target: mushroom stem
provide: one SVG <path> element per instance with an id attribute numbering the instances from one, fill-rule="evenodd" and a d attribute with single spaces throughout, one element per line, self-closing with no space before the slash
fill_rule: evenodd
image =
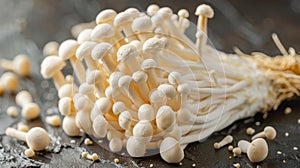
<path id="1" fill-rule="evenodd" d="M 26 137 L 27 133 L 25 132 L 20 131 L 10 127 L 9 126 L 6 130 L 6 135 L 10 137 L 15 138 L 22 141 L 26 142 Z"/>
<path id="2" fill-rule="evenodd" d="M 78 60 L 77 59 L 75 56 L 73 56 L 70 58 L 70 62 L 76 75 L 76 76 L 80 83 L 84 83 L 86 78 L 85 73 L 84 74 L 85 70 L 85 69 L 82 63 Z"/>
<path id="3" fill-rule="evenodd" d="M 65 81 L 64 75 L 59 71 L 60 72 L 56 72 L 58 73 L 54 74 L 52 78 L 53 78 L 53 81 L 55 86 L 58 91 L 62 85 L 63 86 L 66 82 Z"/>

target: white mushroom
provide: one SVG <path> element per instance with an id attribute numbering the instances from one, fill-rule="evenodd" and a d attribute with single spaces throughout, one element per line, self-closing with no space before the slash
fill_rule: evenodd
<path id="1" fill-rule="evenodd" d="M 99 158 L 99 156 L 95 153 L 94 153 L 91 155 L 86 152 L 82 152 L 81 157 L 82 155 L 82 158 L 88 159 L 93 161 L 97 161 Z"/>
<path id="2" fill-rule="evenodd" d="M 130 128 L 132 121 L 132 117 L 130 112 L 128 111 L 123 111 L 119 116 L 119 123 L 120 127 L 124 129 L 124 130 L 128 130 Z"/>
<path id="3" fill-rule="evenodd" d="M 171 163 L 178 163 L 183 160 L 184 156 L 184 152 L 179 143 L 177 140 L 171 137 L 167 137 L 161 142 L 160 147 L 160 154 L 161 156 L 166 162 Z"/>
<path id="4" fill-rule="evenodd" d="M 137 35 L 139 39 L 142 43 L 148 39 L 148 38 L 152 36 L 153 27 L 151 19 L 147 16 L 142 16 L 135 19 L 132 24 L 132 29 Z"/>
<path id="5" fill-rule="evenodd" d="M 275 129 L 273 128 L 275 127 L 270 126 L 266 126 L 262 132 L 258 133 L 251 138 L 253 140 L 257 138 L 266 138 L 272 140 L 276 137 L 276 133 L 277 134 Z"/>
<path id="6" fill-rule="evenodd" d="M 150 142 L 151 139 L 153 134 L 153 128 L 150 121 L 146 120 L 141 120 L 134 126 L 133 131 L 133 135 L 134 137 L 137 141 L 145 143 Z"/>
<path id="7" fill-rule="evenodd" d="M 152 16 L 156 14 L 159 9 L 159 6 L 155 4 L 152 4 L 148 6 L 146 12 L 147 10 L 147 14 L 150 16 Z"/>
<path id="8" fill-rule="evenodd" d="M 47 42 L 44 47 L 43 50 L 43 55 L 46 56 L 54 55 L 58 55 L 58 53 L 59 43 L 55 41 L 49 41 L 51 42 Z"/>
<path id="9" fill-rule="evenodd" d="M 142 97 L 146 102 L 149 101 L 149 92 L 150 94 L 149 88 L 147 84 L 148 76 L 144 71 L 135 71 L 137 72 L 133 73 L 132 77 L 136 85 L 137 85 L 140 92 L 142 96 Z"/>
<path id="10" fill-rule="evenodd" d="M 31 65 L 30 60 L 27 55 L 21 54 L 15 57 L 13 61 L 6 60 L 4 59 L 0 59 L 0 67 L 5 70 L 12 71 L 23 77 L 26 77 L 30 75 L 30 73 Z"/>
<path id="11" fill-rule="evenodd" d="M 104 115 L 97 115 L 93 122 L 93 129 L 96 137 L 99 138 L 104 138 L 106 136 L 108 128 L 108 124 L 106 120 L 103 116 Z"/>
<path id="12" fill-rule="evenodd" d="M 76 122 L 74 117 L 69 116 L 65 116 L 63 120 L 62 127 L 65 133 L 69 136 L 79 136 L 80 134 L 80 129 L 76 126 Z"/>
<path id="13" fill-rule="evenodd" d="M 103 115 L 111 111 L 112 107 L 112 105 L 111 100 L 105 97 L 102 97 L 98 99 L 94 104 L 93 108 L 91 112 L 91 119 L 94 123 L 94 119 L 99 115 Z"/>
<path id="14" fill-rule="evenodd" d="M 39 116 L 40 112 L 40 106 L 39 108 L 38 104 L 32 102 L 32 98 L 31 94 L 27 91 L 22 91 L 17 94 L 15 99 L 17 104 L 22 107 L 22 109 L 21 113 L 24 118 L 28 120 L 32 120 L 37 118 Z"/>
<path id="15" fill-rule="evenodd" d="M 60 119 L 59 115 L 53 115 L 51 116 L 47 116 L 45 119 L 46 123 L 50 125 L 55 127 L 59 127 L 61 124 L 61 117 Z"/>
<path id="16" fill-rule="evenodd" d="M 114 19 L 117 14 L 113 9 L 106 9 L 102 11 L 97 15 L 96 19 L 96 23 L 98 24 L 107 23 L 112 23 Z"/>
<path id="17" fill-rule="evenodd" d="M 27 133 L 19 131 L 13 128 L 9 127 L 8 127 L 5 132 L 7 136 L 26 142 L 27 144 L 30 148 L 31 149 L 35 151 L 39 151 L 43 150 L 49 145 L 50 141 L 49 135 L 48 135 L 47 131 L 40 127 L 35 127 L 30 129 Z"/>
<path id="18" fill-rule="evenodd" d="M 132 74 L 137 71 L 141 69 L 140 68 L 139 64 L 137 60 L 137 57 L 139 57 L 139 54 L 137 49 L 134 45 L 130 44 L 127 44 L 122 46 L 118 49 L 117 56 L 117 61 L 125 64 L 128 69 L 129 69 L 131 74 Z"/>
<path id="19" fill-rule="evenodd" d="M 12 106 L 8 107 L 6 112 L 7 114 L 8 115 L 12 117 L 17 117 L 19 113 L 17 108 L 15 106 Z"/>
<path id="20" fill-rule="evenodd" d="M 251 162 L 260 162 L 264 160 L 267 157 L 268 153 L 268 146 L 267 142 L 263 139 L 261 138 L 257 138 L 250 143 L 246 141 L 242 140 L 243 141 L 239 141 L 238 146 L 242 149 L 242 153 L 243 151 L 244 153 L 247 148 L 247 152 L 246 152 L 248 157 Z"/>
<path id="21" fill-rule="evenodd" d="M 135 39 L 134 33 L 133 32 L 131 28 L 131 24 L 133 20 L 132 14 L 129 12 L 120 12 L 122 13 L 118 13 L 114 19 L 114 26 L 119 30 L 123 31 L 128 41 L 131 41 Z"/>
<path id="22" fill-rule="evenodd" d="M 151 121 L 155 119 L 155 115 L 153 107 L 149 104 L 144 104 L 140 106 L 138 110 L 138 119 L 141 120 L 146 120 Z"/>
<path id="23" fill-rule="evenodd" d="M 81 31 L 79 35 L 78 36 L 77 40 L 78 44 L 81 44 L 87 41 L 91 41 L 91 38 L 90 37 L 93 29 L 86 29 L 82 31 Z"/>
<path id="24" fill-rule="evenodd" d="M 72 67 L 80 83 L 85 82 L 85 69 L 83 65 L 80 61 L 77 60 L 76 55 L 76 51 L 79 46 L 78 42 L 74 40 L 64 40 L 66 41 L 62 42 L 59 48 L 58 53 L 59 57 L 60 57 L 64 60 L 70 60 Z"/>
<path id="25" fill-rule="evenodd" d="M 66 65 L 65 63 L 60 57 L 56 56 L 47 56 L 43 61 L 41 65 L 41 73 L 43 77 L 44 78 L 46 79 L 53 78 L 54 83 L 57 90 L 59 90 L 59 88 L 65 84 L 65 79 L 61 71 L 64 67 Z"/>
<path id="26" fill-rule="evenodd" d="M 214 147 L 215 149 L 219 149 L 224 146 L 231 143 L 233 141 L 233 137 L 230 135 L 225 136 L 220 142 L 218 142 L 214 143 Z"/>
<path id="27" fill-rule="evenodd" d="M 17 90 L 19 86 L 19 81 L 18 76 L 11 72 L 6 72 L 4 73 L 3 73 L 0 79 L 0 87 L 2 87 L 4 91 L 13 92 L 17 91 Z"/>
<path id="28" fill-rule="evenodd" d="M 159 129 L 167 131 L 167 132 L 172 131 L 176 121 L 176 116 L 175 112 L 170 108 L 172 107 L 167 106 L 163 106 L 161 107 L 160 107 L 156 115 L 156 122 L 157 126 Z"/>
<path id="29" fill-rule="evenodd" d="M 112 152 L 118 152 L 122 150 L 123 145 L 123 141 L 119 138 L 112 138 L 109 143 L 109 147 Z"/>
<path id="30" fill-rule="evenodd" d="M 87 42 L 82 43 L 77 49 L 75 54 L 78 60 L 84 60 L 87 65 L 89 70 L 93 70 L 97 69 L 98 66 L 96 62 L 93 60 L 91 55 L 92 53 L 93 48 L 97 45 L 97 43 L 89 41 L 85 41 Z"/>
<path id="31" fill-rule="evenodd" d="M 90 71 L 87 75 L 87 77 L 86 82 L 91 85 L 93 85 L 96 91 L 96 97 L 104 97 L 105 95 L 105 89 L 107 84 L 106 80 L 107 80 L 105 75 L 106 75 L 103 71 L 97 70 L 92 70 L 94 71 Z"/>
<path id="32" fill-rule="evenodd" d="M 145 143 L 140 142 L 138 141 L 133 137 L 129 137 L 128 141 L 127 139 L 126 147 L 128 154 L 133 157 L 143 157 L 145 155 L 146 151 L 146 147 Z"/>

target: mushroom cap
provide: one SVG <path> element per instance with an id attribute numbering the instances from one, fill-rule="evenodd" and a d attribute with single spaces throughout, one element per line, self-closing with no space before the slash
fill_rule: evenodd
<path id="1" fill-rule="evenodd" d="M 109 24 L 105 23 L 101 24 L 100 24 L 95 27 L 92 31 L 90 36 L 91 40 L 96 41 L 100 41 L 107 38 L 112 38 L 115 34 L 114 28 Z"/>
<path id="2" fill-rule="evenodd" d="M 19 85 L 19 83 L 18 76 L 15 74 L 11 72 L 6 72 L 2 74 L 1 81 L 1 85 L 5 90 L 13 92 L 14 91 L 16 91 Z"/>
<path id="3" fill-rule="evenodd" d="M 93 94 L 94 93 L 94 89 L 93 85 L 86 83 L 82 83 L 79 88 L 79 93 L 85 95 L 89 94 Z"/>
<path id="4" fill-rule="evenodd" d="M 121 77 L 118 82 L 118 86 L 121 88 L 125 89 L 129 89 L 130 86 L 132 81 L 132 77 L 128 75 L 125 75 Z"/>
<path id="5" fill-rule="evenodd" d="M 15 57 L 13 62 L 15 71 L 16 73 L 22 76 L 26 76 L 25 77 L 29 75 L 30 73 L 31 65 L 30 60 L 27 55 L 21 54 Z"/>
<path id="6" fill-rule="evenodd" d="M 56 56 L 47 56 L 43 61 L 41 65 L 41 73 L 43 77 L 43 78 L 47 79 L 50 78 L 56 74 L 56 73 L 61 71 L 64 67 L 66 65 L 64 61 L 60 57 Z"/>
<path id="7" fill-rule="evenodd" d="M 113 9 L 107 9 L 102 11 L 97 15 L 96 19 L 96 23 L 98 24 L 105 23 L 109 22 L 113 20 L 117 14 Z"/>
<path id="8" fill-rule="evenodd" d="M 148 6 L 147 9 L 147 14 L 150 16 L 154 16 L 152 15 L 156 14 L 159 9 L 159 6 L 155 4 L 152 4 Z"/>
<path id="9" fill-rule="evenodd" d="M 195 12 L 195 15 L 200 15 L 204 16 L 208 18 L 212 18 L 214 16 L 214 12 L 212 8 L 211 7 L 211 6 L 204 4 L 202 4 L 198 6 Z"/>
<path id="10" fill-rule="evenodd" d="M 153 133 L 153 128 L 150 122 L 151 121 L 145 120 L 141 120 L 134 126 L 133 131 L 133 135 L 136 139 L 137 140 L 141 142 L 144 142 L 145 143 L 150 141 L 152 137 Z"/>
<path id="11" fill-rule="evenodd" d="M 145 120 L 152 121 L 155 117 L 154 111 L 153 107 L 149 104 L 144 104 L 140 106 L 138 110 L 138 116 L 139 120 Z"/>
<path id="12" fill-rule="evenodd" d="M 58 103 L 58 107 L 61 114 L 64 115 L 70 115 L 72 112 L 72 98 L 70 97 L 64 97 L 60 99 Z"/>
<path id="13" fill-rule="evenodd" d="M 103 97 L 100 98 L 96 101 L 94 105 L 98 112 L 102 114 L 106 114 L 107 113 L 111 110 L 112 106 L 112 104 L 109 98 Z"/>
<path id="14" fill-rule="evenodd" d="M 264 132 L 267 139 L 273 140 L 276 136 L 277 134 L 276 130 L 272 127 L 270 126 L 268 126 L 264 128 Z"/>
<path id="15" fill-rule="evenodd" d="M 22 109 L 22 113 L 21 111 L 23 117 L 28 120 L 32 120 L 37 118 L 39 116 L 40 112 L 40 107 L 35 103 L 27 103 L 26 105 L 25 103 Z"/>
<path id="16" fill-rule="evenodd" d="M 47 42 L 43 49 L 43 55 L 45 56 L 54 55 L 58 55 L 58 53 L 59 43 L 55 41 L 51 41 Z"/>
<path id="17" fill-rule="evenodd" d="M 132 30 L 135 32 L 152 32 L 153 26 L 152 22 L 150 18 L 151 17 L 145 16 L 141 16 L 143 17 L 139 17 L 134 20 L 132 24 Z"/>
<path id="18" fill-rule="evenodd" d="M 164 130 L 171 131 L 174 125 L 175 125 L 176 119 L 175 113 L 170 106 L 161 106 L 158 111 L 156 115 L 156 119 L 157 127 L 162 130 Z"/>
<path id="19" fill-rule="evenodd" d="M 131 7 L 129 8 L 127 8 L 124 12 L 131 14 L 132 18 L 136 18 L 141 14 L 139 10 L 135 8 Z"/>
<path id="20" fill-rule="evenodd" d="M 158 10 L 158 14 L 159 14 L 164 18 L 171 17 L 173 13 L 172 9 L 168 7 L 163 7 Z"/>
<path id="21" fill-rule="evenodd" d="M 163 92 L 168 98 L 172 99 L 176 97 L 177 93 L 176 89 L 173 85 L 167 84 L 162 84 L 160 85 L 159 85 L 157 89 Z"/>
<path id="22" fill-rule="evenodd" d="M 139 55 L 138 50 L 134 45 L 130 44 L 126 44 L 122 46 L 118 49 L 117 54 L 117 61 L 120 62 L 124 62 L 131 57 L 135 57 Z"/>
<path id="23" fill-rule="evenodd" d="M 193 114 L 186 108 L 180 108 L 177 112 L 177 121 L 184 123 L 190 123 L 194 121 L 194 119 L 195 119 Z"/>
<path id="24" fill-rule="evenodd" d="M 124 76 L 124 73 L 120 72 L 121 71 L 118 71 L 111 73 L 109 77 L 109 83 L 112 88 L 118 88 L 118 82 L 121 77 Z"/>
<path id="25" fill-rule="evenodd" d="M 108 124 L 105 118 L 101 115 L 97 115 L 95 119 L 94 118 L 93 127 L 94 132 L 98 138 L 104 138 L 106 136 L 108 127 Z"/>
<path id="26" fill-rule="evenodd" d="M 89 56 L 90 56 L 93 49 L 97 44 L 97 43 L 89 41 L 87 41 L 83 43 L 77 48 L 76 53 L 77 60 L 78 59 L 80 60 L 85 58 Z"/>
<path id="27" fill-rule="evenodd" d="M 132 77 L 135 82 L 138 83 L 142 82 L 146 82 L 148 78 L 148 75 L 143 71 L 135 71 L 137 72 L 133 73 Z"/>
<path id="28" fill-rule="evenodd" d="M 68 83 L 67 83 L 65 84 L 61 87 L 59 89 L 58 94 L 59 98 L 68 97 L 72 98 L 75 93 L 77 92 L 77 88 L 73 86 L 75 85 Z"/>
<path id="29" fill-rule="evenodd" d="M 250 161 L 253 162 L 260 162 L 264 160 L 267 157 L 268 153 L 268 145 L 266 141 L 262 138 L 258 138 L 254 140 L 250 143 L 250 144 L 247 150 L 247 155 Z"/>
<path id="30" fill-rule="evenodd" d="M 126 147 L 127 151 L 130 156 L 135 157 L 142 157 L 144 156 L 146 151 L 146 147 L 145 143 L 142 143 L 138 141 L 133 137 L 131 137 L 127 140 Z"/>
<path id="31" fill-rule="evenodd" d="M 112 138 L 109 143 L 109 147 L 112 152 L 118 152 L 122 150 L 123 145 L 123 141 L 119 138 Z"/>
<path id="32" fill-rule="evenodd" d="M 92 107 L 93 102 L 86 96 L 78 93 L 76 94 L 75 94 L 73 99 L 75 108 L 77 111 L 81 111 L 80 110 L 89 112 L 91 111 L 93 106 Z"/>
<path id="33" fill-rule="evenodd" d="M 43 150 L 49 145 L 50 141 L 49 135 L 48 134 L 46 130 L 40 127 L 34 127 L 29 130 L 26 135 L 26 140 L 27 144 L 31 149 L 35 151 L 39 151 Z"/>
<path id="34" fill-rule="evenodd" d="M 92 51 L 92 53 L 91 54 L 93 59 L 95 60 L 104 59 L 102 58 L 108 54 L 112 54 L 114 51 L 113 47 L 110 43 L 102 42 L 98 44 L 97 44 Z"/>
<path id="35" fill-rule="evenodd" d="M 150 38 L 145 41 L 143 45 L 143 52 L 158 52 L 165 48 L 165 45 L 164 40 L 163 42 L 160 38 L 154 37 L 152 38 Z"/>
<path id="36" fill-rule="evenodd" d="M 154 68 L 156 68 L 158 65 L 156 61 L 152 59 L 147 59 L 143 61 L 141 67 L 142 70 L 148 70 Z"/>
<path id="37" fill-rule="evenodd" d="M 130 44 L 133 45 L 139 50 L 142 48 L 142 44 L 140 40 L 134 40 L 130 41 Z"/>
<path id="38" fill-rule="evenodd" d="M 250 146 L 250 142 L 249 142 L 245 140 L 240 140 L 238 143 L 238 147 L 240 148 L 243 153 L 247 153 L 248 147 Z"/>
<path id="39" fill-rule="evenodd" d="M 185 18 L 188 18 L 189 16 L 189 12 L 185 9 L 180 9 L 178 12 L 178 16 Z"/>
<path id="40" fill-rule="evenodd" d="M 92 39 L 90 37 L 93 30 L 94 29 L 86 29 L 82 31 L 81 31 L 79 35 L 78 36 L 77 41 L 80 45 L 81 44 L 84 42 L 89 41 Z"/>
<path id="41" fill-rule="evenodd" d="M 184 152 L 180 145 L 176 139 L 171 137 L 167 137 L 161 142 L 160 147 L 160 154 L 161 156 L 166 162 L 171 163 L 179 163 L 184 157 Z"/>
<path id="42" fill-rule="evenodd" d="M 124 111 L 126 111 L 127 107 L 126 106 L 123 102 L 119 101 L 118 101 L 114 103 L 112 107 L 112 110 L 115 115 L 117 115 Z"/>
<path id="43" fill-rule="evenodd" d="M 129 129 L 131 125 L 131 121 L 132 117 L 129 111 L 122 111 L 124 112 L 120 112 L 122 113 L 120 114 L 118 119 L 120 127 L 126 130 L 127 130 Z"/>
<path id="44" fill-rule="evenodd" d="M 74 118 L 70 116 L 65 116 L 63 120 L 62 127 L 65 133 L 69 136 L 79 136 L 80 134 L 80 130 L 76 125 L 76 123 L 75 118 Z"/>
<path id="45" fill-rule="evenodd" d="M 168 80 L 170 84 L 174 85 L 182 83 L 182 78 L 181 80 L 182 76 L 179 72 L 177 72 L 174 71 L 170 73 L 168 77 Z"/>
<path id="46" fill-rule="evenodd" d="M 66 60 L 72 57 L 73 56 L 75 56 L 76 51 L 79 46 L 78 42 L 74 40 L 70 39 L 68 40 L 66 40 L 60 44 L 58 51 L 58 53 L 59 57 L 60 57 L 64 60 Z"/>
<path id="47" fill-rule="evenodd" d="M 23 105 L 29 103 L 33 101 L 32 95 L 27 91 L 25 90 L 21 91 L 16 95 L 15 101 L 16 99 L 16 104 L 22 107 Z"/>
<path id="48" fill-rule="evenodd" d="M 116 27 L 120 27 L 125 24 L 128 23 L 132 22 L 133 20 L 132 14 L 128 12 L 122 12 L 118 13 L 114 19 L 114 26 Z"/>

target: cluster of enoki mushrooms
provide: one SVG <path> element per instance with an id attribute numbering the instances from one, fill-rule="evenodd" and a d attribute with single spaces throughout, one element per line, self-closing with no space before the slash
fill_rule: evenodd
<path id="1" fill-rule="evenodd" d="M 46 79 L 52 78 L 58 91 L 59 100 L 58 105 L 60 112 L 64 116 L 62 128 L 68 136 L 78 136 L 85 133 L 97 139 L 107 138 L 108 147 L 113 152 L 126 152 L 133 157 L 143 157 L 152 152 L 160 153 L 161 157 L 168 163 L 179 163 L 184 157 L 184 149 L 190 143 L 203 140 L 214 132 L 222 129 L 239 119 L 254 116 L 256 112 L 266 112 L 272 109 L 276 109 L 283 100 L 299 94 L 300 83 L 299 58 L 294 49 L 285 50 L 275 34 L 273 39 L 284 56 L 270 57 L 262 53 L 245 54 L 236 48 L 236 54 L 227 54 L 217 50 L 207 44 L 207 20 L 215 14 L 210 6 L 203 4 L 197 7 L 195 13 L 198 17 L 196 41 L 191 40 L 185 33 L 190 24 L 188 11 L 182 8 L 176 15 L 170 8 L 150 5 L 145 12 L 141 12 L 134 8 L 129 8 L 123 12 L 117 13 L 111 9 L 102 10 L 96 17 L 96 26 L 90 29 L 83 30 L 76 39 L 68 39 L 60 44 L 57 56 L 46 56 L 41 65 L 41 74 Z M 64 76 L 62 70 L 67 64 L 67 60 L 72 65 L 74 73 Z"/>

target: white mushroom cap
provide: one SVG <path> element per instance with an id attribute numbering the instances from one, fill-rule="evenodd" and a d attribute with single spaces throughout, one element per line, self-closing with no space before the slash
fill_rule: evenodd
<path id="1" fill-rule="evenodd" d="M 101 114 L 105 114 L 109 112 L 110 111 L 112 107 L 112 103 L 111 103 L 110 99 L 109 99 L 105 97 L 102 97 L 98 99 L 95 103 L 93 108 L 91 112 L 91 120 L 93 121 L 97 115 Z"/>
<path id="2" fill-rule="evenodd" d="M 60 99 L 58 103 L 58 107 L 61 114 L 64 115 L 71 115 L 72 113 L 72 106 L 73 106 L 72 102 L 72 98 L 70 97 L 64 97 Z"/>
<path id="3" fill-rule="evenodd" d="M 126 106 L 123 102 L 119 101 L 118 101 L 114 103 L 112 107 L 112 110 L 115 115 L 119 115 L 121 112 L 126 111 L 127 107 Z"/>
<path id="4" fill-rule="evenodd" d="M 119 138 L 112 138 L 109 143 L 109 147 L 112 152 L 118 152 L 122 150 L 123 145 L 123 141 Z"/>
<path id="5" fill-rule="evenodd" d="M 140 142 L 144 142 L 145 143 L 150 141 L 152 137 L 153 133 L 153 128 L 150 122 L 151 121 L 145 120 L 141 120 L 134 126 L 133 130 L 133 134 L 134 138 Z"/>
<path id="6" fill-rule="evenodd" d="M 142 70 L 147 70 L 152 68 L 156 68 L 158 66 L 156 61 L 152 59 L 147 59 L 143 61 L 141 67 Z"/>
<path id="7" fill-rule="evenodd" d="M 93 107 L 93 103 L 87 96 L 79 94 L 75 94 L 74 98 L 73 99 L 75 108 L 77 111 L 81 111 L 80 110 L 89 112 L 91 111 Z"/>
<path id="8" fill-rule="evenodd" d="M 47 79 L 52 77 L 53 76 L 58 72 L 59 72 L 63 69 L 66 64 L 65 63 L 60 57 L 56 56 L 47 56 L 43 61 L 41 65 L 41 73 L 43 77 L 43 78 Z"/>
<path id="9" fill-rule="evenodd" d="M 82 43 L 78 48 L 76 51 L 76 55 L 77 59 L 81 60 L 82 59 L 86 58 L 86 57 L 90 56 L 93 49 L 97 44 L 97 43 L 89 41 L 85 41 L 87 42 Z"/>
<path id="10" fill-rule="evenodd" d="M 109 22 L 113 20 L 117 14 L 114 10 L 110 9 L 107 9 L 102 11 L 97 15 L 96 19 L 96 23 L 98 24 L 105 23 Z"/>
<path id="11" fill-rule="evenodd" d="M 151 38 L 150 38 L 145 41 L 143 45 L 143 52 L 158 52 L 158 51 L 163 49 L 165 48 L 165 44 L 164 41 L 159 38 L 155 37 Z"/>
<path id="12" fill-rule="evenodd" d="M 133 137 L 131 137 L 127 140 L 126 147 L 127 151 L 130 156 L 135 157 L 142 157 L 144 156 L 146 151 L 146 147 L 145 143 L 142 143 L 138 141 Z"/>
<path id="13" fill-rule="evenodd" d="M 149 104 L 144 104 L 140 106 L 138 112 L 138 116 L 139 120 L 145 120 L 152 121 L 155 117 L 154 111 L 153 107 Z"/>
<path id="14" fill-rule="evenodd" d="M 35 128 L 31 128 L 27 133 L 26 137 L 26 141 L 28 146 L 35 151 L 39 151 L 43 150 L 49 145 L 50 141 L 49 135 L 48 134 L 46 130 L 40 127 L 33 127 Z"/>
<path id="15" fill-rule="evenodd" d="M 82 83 L 79 87 L 79 93 L 83 95 L 93 94 L 94 93 L 94 89 L 93 85 L 86 83 Z"/>
<path id="16" fill-rule="evenodd" d="M 119 71 L 115 71 L 117 72 L 113 72 L 110 76 L 109 79 L 109 83 L 112 88 L 118 88 L 118 82 L 121 77 L 125 75 L 125 74 Z"/>
<path id="17" fill-rule="evenodd" d="M 127 12 L 122 12 L 118 13 L 114 19 L 114 25 L 115 27 L 119 27 L 127 23 L 128 23 L 132 22 L 133 18 L 131 13 Z"/>
<path id="18" fill-rule="evenodd" d="M 91 38 L 90 37 L 93 30 L 94 29 L 86 29 L 81 32 L 80 33 L 78 36 L 77 41 L 80 45 L 81 44 L 87 41 L 91 41 Z"/>
<path id="19" fill-rule="evenodd" d="M 19 75 L 25 77 L 30 75 L 31 64 L 30 60 L 27 55 L 21 54 L 15 57 L 13 61 L 14 71 L 15 72 Z"/>
<path id="20" fill-rule="evenodd" d="M 242 149 L 240 150 L 244 153 L 247 153 L 247 150 L 250 145 L 250 142 L 249 142 L 245 140 L 240 140 L 238 143 L 238 147 Z"/>
<path id="21" fill-rule="evenodd" d="M 184 157 L 184 152 L 177 140 L 171 137 L 167 137 L 161 142 L 160 147 L 160 154 L 161 156 L 166 162 L 171 163 L 179 163 Z"/>
<path id="22" fill-rule="evenodd" d="M 59 88 L 58 94 L 59 98 L 67 97 L 71 97 L 70 98 L 74 96 L 74 94 L 79 90 L 75 87 L 74 86 L 73 84 L 66 83 L 68 84 L 66 84 Z"/>
<path id="23" fill-rule="evenodd" d="M 177 94 L 176 89 L 173 85 L 167 84 L 161 84 L 158 88 L 158 90 L 162 91 L 167 97 L 171 99 L 175 98 Z"/>
<path id="24" fill-rule="evenodd" d="M 253 162 L 260 162 L 264 160 L 267 157 L 268 153 L 268 146 L 267 142 L 263 139 L 262 138 L 258 138 L 254 140 L 253 140 L 247 150 L 247 155 L 250 161 Z"/>
<path id="25" fill-rule="evenodd" d="M 180 108 L 177 112 L 177 121 L 183 123 L 190 123 L 194 121 L 195 120 L 194 116 L 195 117 L 190 111 L 189 109 L 182 107 L 184 108 Z"/>
<path id="26" fill-rule="evenodd" d="M 54 55 L 58 55 L 59 43 L 55 41 L 49 41 L 51 42 L 46 42 L 48 43 L 44 46 L 43 51 L 43 55 L 45 56 Z"/>
<path id="27" fill-rule="evenodd" d="M 151 17 L 145 16 L 141 16 L 143 17 L 139 17 L 134 20 L 132 24 L 132 30 L 135 32 L 151 32 L 153 28 L 152 22 L 150 18 Z"/>
<path id="28" fill-rule="evenodd" d="M 142 49 L 142 42 L 139 40 L 134 40 L 130 41 L 130 44 L 135 46 L 138 50 Z"/>
<path id="29" fill-rule="evenodd" d="M 76 51 L 79 46 L 78 42 L 74 40 L 70 40 L 72 39 L 68 40 L 67 40 L 61 43 L 61 45 L 59 47 L 58 53 L 59 57 L 60 57 L 64 60 L 66 60 L 74 56 L 75 56 Z"/>
<path id="30" fill-rule="evenodd" d="M 130 128 L 131 124 L 132 117 L 130 112 L 128 111 L 123 111 L 119 116 L 119 123 L 120 127 L 126 130 L 128 130 Z"/>
<path id="31" fill-rule="evenodd" d="M 16 96 L 15 101 L 16 99 L 16 104 L 22 107 L 26 104 L 29 103 L 30 103 L 34 100 L 33 99 L 31 95 L 28 91 L 24 90 L 22 91 L 20 91 Z"/>
<path id="32" fill-rule="evenodd" d="M 124 12 L 131 14 L 132 17 L 135 18 L 139 16 L 141 14 L 139 10 L 135 8 L 131 7 L 129 8 L 127 8 Z"/>
<path id="33" fill-rule="evenodd" d="M 92 70 L 94 71 L 90 71 L 87 75 L 86 78 L 86 82 L 89 84 L 93 84 L 101 82 L 104 82 L 106 80 L 104 72 L 99 70 Z"/>
<path id="34" fill-rule="evenodd" d="M 97 44 L 92 51 L 92 58 L 95 60 L 102 60 L 104 56 L 109 55 L 107 54 L 112 54 L 114 51 L 113 47 L 110 43 L 104 42 L 100 42 L 102 43 Z"/>
<path id="35" fill-rule="evenodd" d="M 195 12 L 195 15 L 202 15 L 208 18 L 212 18 L 214 16 L 214 12 L 212 8 L 208 5 L 204 4 L 202 4 L 198 6 Z"/>
<path id="36" fill-rule="evenodd" d="M 130 44 L 126 44 L 122 46 L 118 49 L 117 56 L 117 61 L 120 62 L 124 62 L 131 57 L 135 57 L 138 56 L 138 50 L 134 45 Z"/>
<path id="37" fill-rule="evenodd" d="M 162 130 L 167 130 L 171 131 L 174 125 L 175 125 L 176 119 L 175 113 L 172 109 L 171 107 L 167 106 L 163 106 L 161 107 L 160 107 L 156 115 L 156 119 L 157 127 Z"/>
<path id="38" fill-rule="evenodd" d="M 75 118 L 74 118 L 70 116 L 65 116 L 63 120 L 63 122 L 62 127 L 65 133 L 69 136 L 79 136 L 80 134 L 80 130 L 76 125 L 76 123 Z"/>
<path id="39" fill-rule="evenodd" d="M 104 138 L 106 136 L 108 127 L 108 124 L 106 120 L 103 116 L 104 115 L 97 115 L 95 119 L 94 118 L 93 127 L 94 132 L 98 138 Z"/>
<path id="40" fill-rule="evenodd" d="M 171 83 L 173 85 L 181 84 L 182 82 L 181 77 L 182 75 L 178 72 L 174 72 L 176 71 L 172 72 L 169 74 L 168 79 L 169 83 Z"/>
<path id="41" fill-rule="evenodd" d="M 159 6 L 155 4 L 150 4 L 152 5 L 149 5 L 147 9 L 147 14 L 150 16 L 154 16 L 152 15 L 156 14 L 159 9 Z"/>
<path id="42" fill-rule="evenodd" d="M 96 41 L 101 41 L 101 40 L 114 37 L 115 33 L 114 29 L 110 24 L 104 23 L 102 24 L 100 24 L 95 27 L 91 33 L 91 40 Z"/>
<path id="43" fill-rule="evenodd" d="M 18 76 L 11 72 L 6 72 L 2 74 L 0 84 L 1 82 L 1 85 L 4 89 L 5 90 L 12 92 L 16 91 L 19 86 L 19 81 Z"/>
<path id="44" fill-rule="evenodd" d="M 190 17 L 189 16 L 189 12 L 185 9 L 180 9 L 178 12 L 178 16 L 186 18 Z"/>
<path id="45" fill-rule="evenodd" d="M 35 103 L 28 103 L 24 105 L 22 109 L 22 112 L 21 113 L 24 118 L 28 120 L 32 120 L 37 118 L 39 116 L 40 112 L 40 107 Z"/>

